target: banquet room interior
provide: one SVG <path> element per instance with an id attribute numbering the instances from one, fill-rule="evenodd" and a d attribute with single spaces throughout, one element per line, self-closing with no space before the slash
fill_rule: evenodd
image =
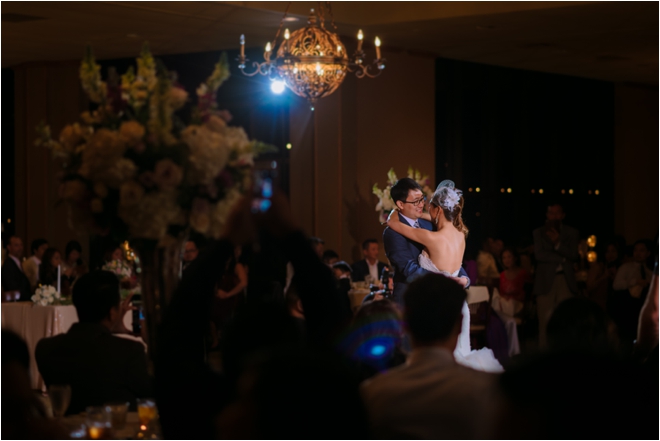
<path id="1" fill-rule="evenodd" d="M 658 120 L 658 2 L 588 1 L 451 2 L 109 1 L 79 2 L 2 2 L 2 384 L 2 439 L 658 439 Z"/>

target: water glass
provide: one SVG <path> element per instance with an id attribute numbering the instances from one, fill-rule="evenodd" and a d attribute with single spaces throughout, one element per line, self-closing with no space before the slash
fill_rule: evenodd
<path id="1" fill-rule="evenodd" d="M 112 439 L 112 428 L 109 414 L 103 406 L 90 406 L 86 408 L 86 422 L 88 438 L 91 439 Z"/>
<path id="2" fill-rule="evenodd" d="M 70 404 L 71 396 L 71 389 L 70 385 L 50 385 L 48 388 L 48 396 L 50 400 L 53 414 L 54 417 L 57 418 L 63 417 Z"/>
<path id="3" fill-rule="evenodd" d="M 109 416 L 111 424 L 113 430 L 120 430 L 124 429 L 126 422 L 127 415 L 130 403 L 126 402 L 112 402 L 104 404 L 105 411 Z"/>
<path id="4" fill-rule="evenodd" d="M 157 412 L 155 400 L 150 398 L 146 398 L 137 400 L 138 416 L 141 425 L 148 426 L 151 421 L 156 418 Z"/>

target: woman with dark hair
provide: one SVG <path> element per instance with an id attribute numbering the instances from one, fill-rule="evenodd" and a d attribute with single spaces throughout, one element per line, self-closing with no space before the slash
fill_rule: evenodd
<path id="1" fill-rule="evenodd" d="M 502 259 L 505 270 L 500 273 L 499 290 L 499 295 L 502 305 L 502 311 L 509 315 L 513 316 L 521 311 L 523 307 L 526 295 L 526 287 L 531 281 L 529 273 L 519 266 L 519 258 L 516 252 L 512 248 L 507 248 L 502 253 Z"/>
<path id="2" fill-rule="evenodd" d="M 603 308 L 603 310 L 607 311 L 608 298 L 611 297 L 613 290 L 612 286 L 618 269 L 623 263 L 623 250 L 618 241 L 612 240 L 606 244 L 605 252 L 600 252 L 598 261 L 590 264 L 588 272 L 587 285 L 586 283 L 587 291 L 586 292 L 587 296 Z"/>
<path id="3" fill-rule="evenodd" d="M 61 253 L 56 248 L 50 247 L 45 252 L 39 268 L 39 278 L 40 284 L 44 286 L 49 285 L 57 288 L 58 276 L 58 268 L 62 263 Z M 68 281 L 61 272 L 61 267 L 60 270 L 60 290 L 62 296 L 68 296 L 70 292 L 70 286 Z"/>
<path id="4" fill-rule="evenodd" d="M 218 345 L 218 333 L 222 331 L 236 311 L 239 305 L 244 299 L 242 295 L 247 287 L 248 281 L 248 270 L 242 257 L 242 247 L 236 247 L 233 258 L 228 261 L 224 269 L 221 273 L 216 285 L 216 295 L 213 297 L 211 307 L 211 324 L 210 328 L 211 338 L 211 347 L 214 348 Z"/>
<path id="5" fill-rule="evenodd" d="M 62 265 L 62 277 L 67 279 L 68 283 L 72 286 L 76 279 L 89 271 L 86 266 L 85 266 L 81 257 L 82 251 L 81 245 L 78 241 L 72 240 L 67 243 L 65 250 L 65 254 L 64 261 Z"/>

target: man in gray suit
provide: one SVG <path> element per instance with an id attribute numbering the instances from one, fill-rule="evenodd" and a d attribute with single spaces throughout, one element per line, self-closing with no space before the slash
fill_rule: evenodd
<path id="1" fill-rule="evenodd" d="M 579 235 L 576 229 L 563 224 L 565 214 L 561 205 L 555 202 L 548 206 L 546 215 L 547 219 L 546 225 L 533 231 L 534 245 L 534 252 L 537 264 L 533 294 L 536 296 L 539 325 L 539 341 L 542 348 L 546 346 L 546 331 L 547 323 L 555 307 L 564 300 L 570 298 L 577 293 L 577 288 L 573 264 L 578 260 L 578 247 Z"/>

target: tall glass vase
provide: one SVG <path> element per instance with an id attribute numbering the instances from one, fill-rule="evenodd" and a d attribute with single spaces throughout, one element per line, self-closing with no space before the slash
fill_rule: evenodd
<path id="1" fill-rule="evenodd" d="M 157 245 L 155 241 L 135 241 L 135 247 L 141 260 L 141 291 L 146 330 L 146 335 L 150 358 L 154 361 L 158 340 L 158 331 L 167 307 L 179 283 L 181 264 L 181 252 L 183 239 L 176 239 L 164 246 Z"/>

